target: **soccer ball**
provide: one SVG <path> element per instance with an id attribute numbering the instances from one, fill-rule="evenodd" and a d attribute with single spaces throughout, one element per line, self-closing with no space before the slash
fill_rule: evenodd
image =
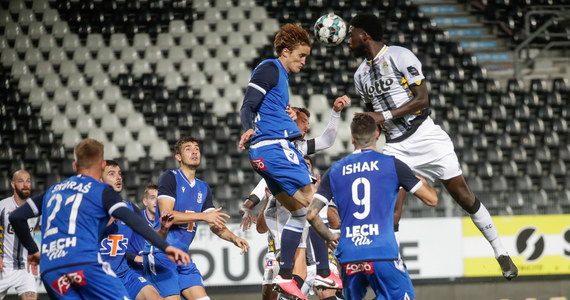
<path id="1" fill-rule="evenodd" d="M 314 29 L 314 33 L 319 42 L 328 47 L 338 46 L 344 39 L 346 35 L 347 31 L 347 26 L 344 20 L 339 16 L 333 13 L 329 13 L 322 16 L 315 22 Z"/>

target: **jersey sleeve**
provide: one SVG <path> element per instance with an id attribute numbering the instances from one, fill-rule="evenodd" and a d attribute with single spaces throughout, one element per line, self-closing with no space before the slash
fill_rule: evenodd
<path id="1" fill-rule="evenodd" d="M 400 185 L 407 191 L 413 194 L 423 185 L 421 181 L 416 177 L 410 167 L 398 159 L 394 159 L 395 167 Z"/>
<path id="2" fill-rule="evenodd" d="M 115 191 L 113 189 L 111 186 L 106 186 L 108 187 L 105 187 L 102 193 L 102 200 L 104 209 L 108 212 L 109 215 L 112 215 L 115 210 L 121 207 L 125 207 L 130 209 L 122 199 L 120 195 Z"/>
<path id="3" fill-rule="evenodd" d="M 266 62 L 258 66 L 254 71 L 254 73 L 246 89 L 243 103 L 240 111 L 240 115 L 243 129 L 246 130 L 253 128 L 253 122 L 254 116 L 257 111 L 260 104 L 264 98 L 267 92 L 277 85 L 279 78 L 279 71 L 276 65 L 270 62 Z"/>
<path id="4" fill-rule="evenodd" d="M 212 210 L 215 209 L 213 202 L 213 199 L 211 190 L 208 184 L 207 186 L 207 195 L 204 204 L 202 208 L 202 212 L 207 212 Z"/>
<path id="5" fill-rule="evenodd" d="M 418 58 L 408 49 L 404 49 L 398 57 L 396 61 L 397 66 L 396 66 L 399 71 L 403 74 L 407 81 L 410 85 L 422 80 L 425 78 L 422 72 L 422 65 Z"/>
<path id="6" fill-rule="evenodd" d="M 41 215 L 42 211 L 43 197 L 44 199 L 45 193 L 41 193 L 40 195 L 37 195 L 31 198 L 26 201 L 28 203 L 34 214 L 34 216 L 38 216 Z"/>
<path id="7" fill-rule="evenodd" d="M 167 171 L 161 175 L 158 182 L 158 194 L 157 198 L 166 198 L 170 199 L 173 201 L 177 200 L 176 199 L 176 178 L 174 174 L 170 171 Z"/>
<path id="8" fill-rule="evenodd" d="M 326 173 L 322 176 L 321 181 L 316 194 L 315 193 L 314 197 L 319 200 L 326 204 L 328 204 L 333 197 L 330 184 L 330 169 L 325 172 Z"/>

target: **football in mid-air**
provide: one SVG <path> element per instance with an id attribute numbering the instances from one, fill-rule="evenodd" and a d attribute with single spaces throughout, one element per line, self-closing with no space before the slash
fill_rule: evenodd
<path id="1" fill-rule="evenodd" d="M 333 13 L 329 13 L 322 16 L 315 22 L 314 27 L 314 33 L 319 42 L 328 47 L 336 46 L 343 42 L 347 32 L 347 26 L 344 20 L 339 16 Z"/>

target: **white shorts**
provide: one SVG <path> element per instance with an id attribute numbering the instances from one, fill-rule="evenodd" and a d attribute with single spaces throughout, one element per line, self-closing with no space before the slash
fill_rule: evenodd
<path id="1" fill-rule="evenodd" d="M 453 178 L 462 174 L 459 161 L 455 153 L 453 144 L 448 134 L 442 130 L 440 126 L 434 124 L 433 120 L 428 117 L 420 126 L 416 132 L 401 142 L 389 143 L 385 143 L 383 154 L 392 155 L 406 164 L 416 173 L 432 182 L 436 179 L 445 180 Z"/>
<path id="2" fill-rule="evenodd" d="M 271 285 L 273 281 L 274 278 L 278 275 L 279 269 L 279 263 L 275 258 L 275 256 L 273 252 L 269 252 L 265 255 L 264 262 L 264 273 L 263 278 L 262 285 Z"/>
<path id="3" fill-rule="evenodd" d="M 37 284 L 34 275 L 26 270 L 8 270 L 4 269 L 0 274 L 0 299 L 5 297 L 7 293 L 10 288 L 14 288 L 19 296 L 20 295 L 26 292 L 32 292 L 37 293 Z"/>

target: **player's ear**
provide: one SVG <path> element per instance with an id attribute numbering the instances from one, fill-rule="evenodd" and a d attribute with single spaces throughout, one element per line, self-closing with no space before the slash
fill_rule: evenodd
<path id="1" fill-rule="evenodd" d="M 78 172 L 77 167 L 77 163 L 75 160 L 72 164 L 72 165 L 74 172 Z"/>
<path id="2" fill-rule="evenodd" d="M 351 136 L 351 144 L 356 145 L 356 141 L 354 137 L 355 136 Z"/>
<path id="3" fill-rule="evenodd" d="M 181 160 L 181 155 L 179 154 L 175 154 L 175 157 L 176 161 L 180 163 L 182 159 Z"/>

